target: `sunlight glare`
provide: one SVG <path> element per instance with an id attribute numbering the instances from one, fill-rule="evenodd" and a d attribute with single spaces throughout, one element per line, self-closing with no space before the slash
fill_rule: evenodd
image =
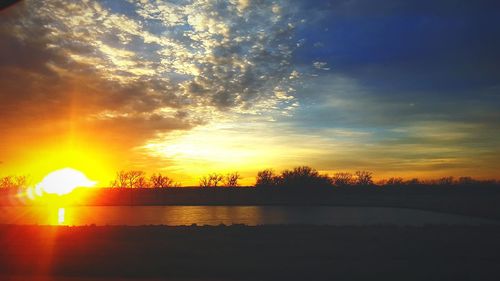
<path id="1" fill-rule="evenodd" d="M 62 195 L 69 193 L 73 190 L 78 187 L 92 187 L 97 183 L 87 178 L 83 173 L 77 170 L 70 168 L 65 168 L 50 173 L 37 185 L 37 189 L 40 189 L 47 193 Z"/>

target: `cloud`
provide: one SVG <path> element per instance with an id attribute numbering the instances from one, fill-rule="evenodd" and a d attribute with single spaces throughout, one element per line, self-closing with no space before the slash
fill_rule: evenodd
<path id="1" fill-rule="evenodd" d="M 353 128 L 358 128 L 408 126 L 416 122 L 461 122 L 465 124 L 479 124 L 487 126 L 496 131 L 500 115 L 496 109 L 500 101 L 492 89 L 484 92 L 477 90 L 464 91 L 457 93 L 452 97 L 437 90 L 429 92 L 409 89 L 390 92 L 384 87 L 374 87 L 366 84 L 363 80 L 336 73 L 316 77 L 311 77 L 304 81 L 303 87 L 297 89 L 295 96 L 302 101 L 303 107 L 298 110 L 292 119 L 297 121 L 301 126 L 314 128 L 321 127 L 339 126 Z"/>
<path id="2" fill-rule="evenodd" d="M 86 66 L 104 79 L 122 84 L 144 83 L 146 87 L 151 83 L 163 85 L 159 88 L 149 89 L 156 91 L 166 90 L 174 92 L 179 107 L 213 106 L 222 110 L 243 111 L 264 100 L 268 102 L 275 87 L 280 86 L 286 89 L 291 71 L 290 60 L 293 44 L 294 20 L 287 11 L 285 2 L 269 3 L 254 1 L 204 1 L 186 2 L 131 1 L 132 16 L 115 12 L 98 2 L 86 1 L 80 3 L 57 1 L 43 4 L 33 1 L 26 4 L 29 20 L 33 24 L 37 21 L 43 22 L 46 28 L 45 37 L 48 47 L 63 52 L 67 59 Z"/>
<path id="3" fill-rule="evenodd" d="M 329 65 L 325 62 L 324 62 L 317 61 L 313 62 L 314 69 L 315 68 L 319 70 L 330 70 L 330 68 L 326 66 Z"/>
<path id="4" fill-rule="evenodd" d="M 384 89 L 367 86 L 357 79 L 337 74 L 331 74 L 320 77 L 310 77 L 308 81 L 304 81 L 304 87 L 297 89 L 296 96 L 302 101 L 302 105 L 291 117 L 278 119 L 277 123 L 286 124 L 305 139 L 310 135 L 318 136 L 323 140 L 321 148 L 324 155 L 315 161 L 316 165 L 323 170 L 350 169 L 366 169 L 375 171 L 382 176 L 403 176 L 416 175 L 424 177 L 451 175 L 472 175 L 491 177 L 498 166 L 495 159 L 500 152 L 500 128 L 498 124 L 500 117 L 496 109 L 496 98 L 492 96 L 487 99 L 477 93 L 469 93 L 469 98 L 448 99 L 435 92 L 432 99 L 418 91 L 400 92 L 400 95 L 387 95 Z"/>
<path id="5" fill-rule="evenodd" d="M 294 36 L 296 20 L 287 1 L 264 2 L 260 1 L 131 1 L 119 4 L 89 0 L 78 2 L 64 0 L 44 2 L 25 1 L 13 8 L 2 12 L 0 33 L 2 37 L 0 44 L 0 82 L 2 86 L 0 98 L 0 132 L 12 139 L 2 141 L 6 147 L 22 136 L 31 138 L 35 136 L 49 138 L 77 128 L 78 134 L 120 141 L 124 148 L 135 147 L 158 134 L 190 129 L 214 120 L 249 114 L 253 115 L 268 112 L 283 114 L 297 106 L 293 94 L 293 84 L 299 77 L 290 62 L 296 44 Z"/>

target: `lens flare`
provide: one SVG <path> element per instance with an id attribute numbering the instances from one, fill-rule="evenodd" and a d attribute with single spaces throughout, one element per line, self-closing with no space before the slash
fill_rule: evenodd
<path id="1" fill-rule="evenodd" d="M 70 193 L 73 190 L 78 187 L 92 187 L 97 183 L 87 178 L 83 173 L 77 170 L 70 168 L 65 168 L 50 173 L 37 185 L 37 189 L 44 190 L 42 191 L 46 193 L 62 195 Z"/>

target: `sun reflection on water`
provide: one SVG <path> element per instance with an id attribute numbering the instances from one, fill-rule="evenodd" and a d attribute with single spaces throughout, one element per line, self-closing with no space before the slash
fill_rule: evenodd
<path id="1" fill-rule="evenodd" d="M 58 225 L 63 225 L 65 221 L 65 208 L 58 208 L 58 212 L 57 213 L 58 219 L 57 221 Z"/>

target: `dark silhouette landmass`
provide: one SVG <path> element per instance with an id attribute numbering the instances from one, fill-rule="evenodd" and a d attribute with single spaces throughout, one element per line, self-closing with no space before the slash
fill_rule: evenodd
<path id="1" fill-rule="evenodd" d="M 203 227 L 195 226 L 177 227 L 155 226 L 132 227 L 106 226 L 101 227 L 9 226 L 0 226 L 0 276 L 18 276 L 19 280 L 31 280 L 36 276 L 47 276 L 71 277 L 104 278 L 111 280 L 118 278 L 154 278 L 172 280 L 405 280 L 500 280 L 500 226 L 435 226 L 413 227 L 387 226 L 265 226 L 229 226 Z"/>
<path id="2" fill-rule="evenodd" d="M 289 189 L 272 189 L 247 187 L 229 188 L 140 188 L 136 189 L 118 188 L 102 188 L 78 189 L 65 196 L 51 195 L 56 199 L 60 199 L 65 205 L 96 205 L 100 206 L 137 205 L 223 205 L 227 206 L 242 205 L 255 205 L 316 206 L 348 206 L 408 208 L 442 212 L 496 219 L 500 219 L 500 189 L 496 186 L 456 186 L 444 187 L 426 186 L 406 187 L 353 187 L 303 190 Z M 54 200 L 31 200 L 22 195 L 22 191 L 11 189 L 0 189 L 0 206 L 19 205 L 53 204 Z"/>

